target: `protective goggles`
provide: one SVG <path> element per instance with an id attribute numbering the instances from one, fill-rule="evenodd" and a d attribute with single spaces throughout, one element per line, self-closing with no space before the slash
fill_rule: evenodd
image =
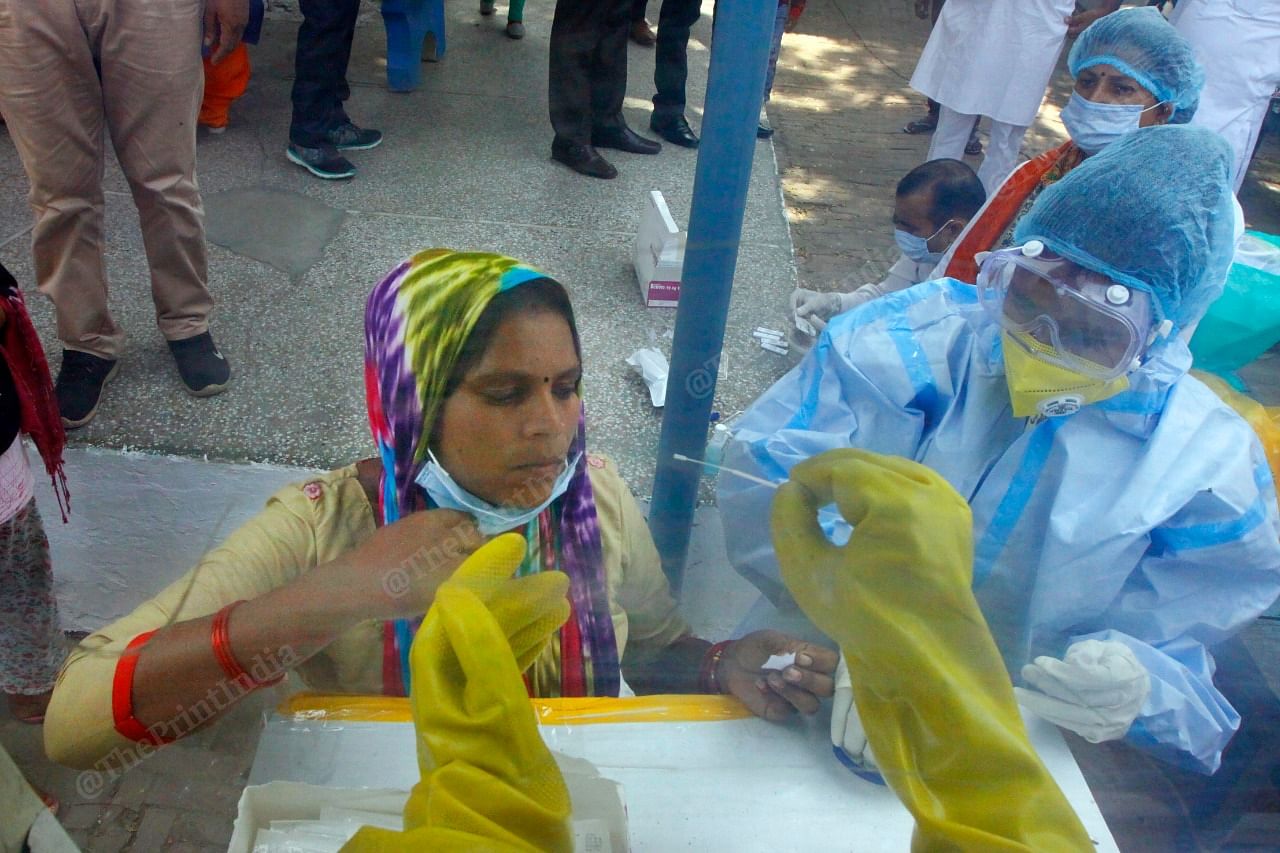
<path id="1" fill-rule="evenodd" d="M 1119 283 L 1050 252 L 1037 240 L 1020 246 L 991 253 L 982 258 L 977 283 L 980 301 L 993 318 L 1036 358 L 1097 379 L 1108 380 L 1132 370 L 1151 339 L 1154 321 L 1151 297 L 1147 293 Z"/>

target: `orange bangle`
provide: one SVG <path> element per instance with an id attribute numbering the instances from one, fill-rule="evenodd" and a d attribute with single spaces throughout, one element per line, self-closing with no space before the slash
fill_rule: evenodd
<path id="1" fill-rule="evenodd" d="M 271 679 L 260 681 L 255 680 L 236 658 L 231 648 L 229 637 L 229 621 L 231 612 L 245 600 L 238 600 L 224 607 L 214 615 L 211 628 L 211 643 L 215 657 L 223 671 L 229 679 L 250 690 L 279 683 L 284 677 L 284 672 Z"/>
<path id="2" fill-rule="evenodd" d="M 717 667 L 724 653 L 733 641 L 721 641 L 710 646 L 703 658 L 699 676 L 699 687 L 703 693 L 718 694 L 723 692 L 717 676 Z"/>
<path id="3" fill-rule="evenodd" d="M 113 680 L 112 693 L 112 707 L 114 728 L 121 735 L 132 741 L 146 743 L 158 746 L 172 742 L 173 738 L 166 738 L 150 730 L 134 716 L 132 701 L 132 685 L 141 647 L 151 638 L 155 631 L 149 631 L 134 637 L 127 646 L 118 661 Z"/>

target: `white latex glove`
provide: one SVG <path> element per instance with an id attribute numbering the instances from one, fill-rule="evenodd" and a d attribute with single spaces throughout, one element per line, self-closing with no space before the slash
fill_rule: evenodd
<path id="1" fill-rule="evenodd" d="M 824 329 L 827 320 L 841 311 L 841 301 L 839 293 L 821 292 L 798 288 L 791 294 L 791 306 L 797 329 L 808 334 L 815 335 Z"/>
<path id="2" fill-rule="evenodd" d="M 1139 713 L 1150 691 L 1149 675 L 1130 649 L 1122 643 L 1113 641 L 1086 640 L 1070 645 L 1062 661 L 1042 655 L 1022 668 L 1022 677 L 1034 690 L 1014 687 L 1018 703 L 1051 723 L 1071 730 L 1093 743 L 1115 740 L 1124 736 Z"/>
<path id="3" fill-rule="evenodd" d="M 884 785 L 854 702 L 850 674 L 842 653 L 834 677 L 833 707 L 831 725 L 831 741 L 839 759 L 855 773 L 865 779 Z"/>

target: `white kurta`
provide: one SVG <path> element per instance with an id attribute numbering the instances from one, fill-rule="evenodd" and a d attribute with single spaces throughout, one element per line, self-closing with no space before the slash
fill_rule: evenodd
<path id="1" fill-rule="evenodd" d="M 1180 0 L 1169 20 L 1190 41 L 1206 73 L 1206 83 L 1192 124 L 1204 126 L 1221 134 L 1231 145 L 1235 157 L 1233 177 L 1238 191 L 1256 143 L 1271 95 L 1280 84 L 1280 0 Z"/>
<path id="2" fill-rule="evenodd" d="M 910 82 L 912 88 L 959 113 L 984 116 L 1022 128 L 1031 124 L 1037 113 L 1064 42 L 1067 28 L 1065 18 L 1073 12 L 1075 0 L 946 0 Z"/>

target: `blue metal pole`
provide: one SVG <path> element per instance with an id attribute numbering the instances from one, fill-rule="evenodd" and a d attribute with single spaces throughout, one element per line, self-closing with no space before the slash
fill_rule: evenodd
<path id="1" fill-rule="evenodd" d="M 679 591 L 688 549 L 701 467 L 672 459 L 675 452 L 700 460 L 704 452 L 757 138 L 755 134 L 762 99 L 765 73 L 777 4 L 776 0 L 731 0 L 718 8 L 715 20 L 701 139 L 697 164 L 667 390 L 649 523 L 672 588 Z"/>

